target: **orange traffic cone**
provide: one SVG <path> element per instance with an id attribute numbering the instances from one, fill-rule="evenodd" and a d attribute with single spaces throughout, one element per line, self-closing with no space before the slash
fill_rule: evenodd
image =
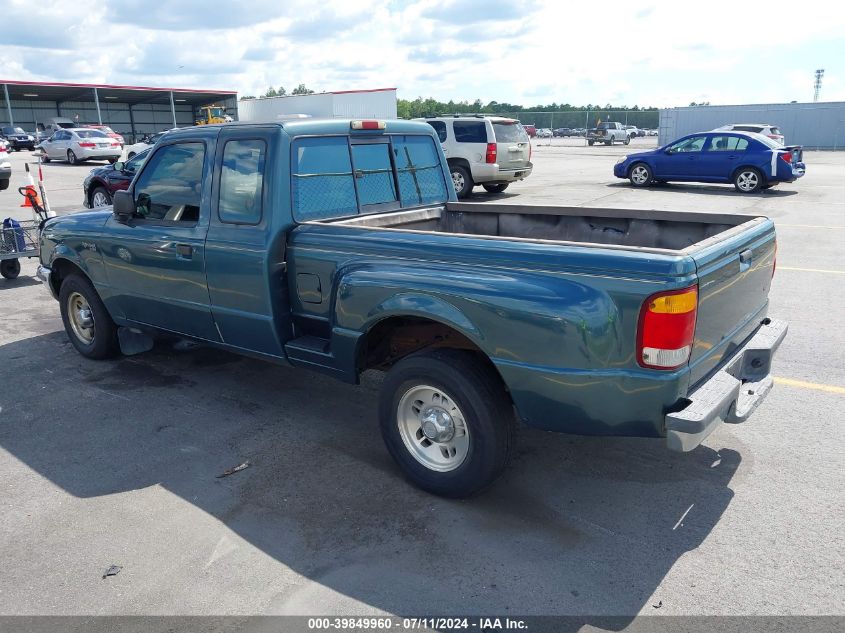
<path id="1" fill-rule="evenodd" d="M 35 187 L 31 185 L 27 185 L 23 194 L 24 198 L 24 203 L 19 206 L 22 207 L 26 207 L 33 208 L 33 200 L 40 207 L 42 203 Z"/>

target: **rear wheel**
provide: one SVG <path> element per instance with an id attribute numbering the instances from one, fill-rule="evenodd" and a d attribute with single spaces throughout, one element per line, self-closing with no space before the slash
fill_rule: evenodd
<path id="1" fill-rule="evenodd" d="M 750 167 L 745 167 L 738 169 L 734 177 L 734 184 L 736 189 L 742 193 L 753 193 L 759 191 L 763 185 L 763 178 L 761 173 L 758 169 Z"/>
<path id="2" fill-rule="evenodd" d="M 80 354 L 90 359 L 104 359 L 114 356 L 119 350 L 117 328 L 92 284 L 88 279 L 79 275 L 70 275 L 62 283 L 59 294 L 60 309 L 63 322 L 68 338 Z"/>
<path id="3" fill-rule="evenodd" d="M 42 154 L 41 159 L 42 163 L 49 163 L 51 159 L 45 150 L 42 150 Z"/>
<path id="4" fill-rule="evenodd" d="M 485 190 L 491 193 L 500 193 L 506 190 L 510 183 L 500 183 L 498 184 L 484 184 L 483 187 Z"/>
<path id="5" fill-rule="evenodd" d="M 605 141 L 605 145 L 607 146 L 611 146 L 613 141 L 611 140 L 613 139 L 609 139 Z"/>
<path id="6" fill-rule="evenodd" d="M 489 485 L 501 474 L 509 460 L 514 432 L 513 408 L 498 375 L 475 354 L 466 351 L 441 349 L 416 354 L 403 359 L 391 368 L 384 381 L 380 396 L 380 425 L 383 438 L 390 453 L 410 481 L 428 492 L 449 497 L 465 497 L 476 493 Z"/>
<path id="7" fill-rule="evenodd" d="M 16 279 L 21 271 L 19 259 L 9 259 L 7 260 L 0 261 L 0 275 L 7 279 Z"/>
<path id="8" fill-rule="evenodd" d="M 593 146 L 594 145 L 594 141 L 592 140 L 588 140 L 588 144 L 589 146 Z"/>
<path id="9" fill-rule="evenodd" d="M 629 169 L 629 178 L 633 186 L 638 187 L 644 187 L 650 185 L 653 179 L 653 175 L 648 165 L 641 163 L 636 163 Z"/>
<path id="10" fill-rule="evenodd" d="M 463 199 L 470 196 L 474 185 L 471 174 L 468 169 L 460 165 L 455 165 L 450 168 L 452 179 L 456 194 L 459 199 Z"/>
<path id="11" fill-rule="evenodd" d="M 78 163 L 78 159 L 74 152 L 72 150 L 68 150 L 67 153 L 67 162 L 72 165 L 76 165 Z"/>
<path id="12" fill-rule="evenodd" d="M 626 136 L 625 140 L 623 142 L 625 146 L 629 145 L 631 140 L 631 136 Z"/>

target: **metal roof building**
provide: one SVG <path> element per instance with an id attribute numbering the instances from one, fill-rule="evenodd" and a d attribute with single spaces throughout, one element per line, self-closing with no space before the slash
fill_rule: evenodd
<path id="1" fill-rule="evenodd" d="M 754 123 L 776 125 L 785 137 L 786 145 L 801 145 L 806 148 L 840 150 L 845 148 L 845 102 L 799 103 L 697 106 L 660 109 L 659 141 L 661 145 L 688 134 L 712 130 L 718 127 L 729 124 Z"/>
<path id="2" fill-rule="evenodd" d="M 366 118 L 393 119 L 397 118 L 397 105 L 396 88 L 382 88 L 378 89 L 341 91 L 299 95 L 289 95 L 277 97 L 263 97 L 252 99 L 242 99 L 238 104 L 239 119 L 245 121 L 272 122 L 291 115 L 302 114 L 320 118 Z"/>
<path id="3" fill-rule="evenodd" d="M 93 84 L 1 80 L 3 105 L 0 109 L 0 125 L 14 125 L 33 132 L 39 122 L 49 117 L 66 117 L 82 125 L 100 123 L 109 126 L 132 142 L 135 137 L 168 129 L 193 125 L 199 106 L 215 104 L 225 106 L 228 114 L 237 119 L 237 91 L 231 91 Z"/>

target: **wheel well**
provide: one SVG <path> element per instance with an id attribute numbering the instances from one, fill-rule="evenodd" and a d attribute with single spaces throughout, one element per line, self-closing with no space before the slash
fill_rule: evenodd
<path id="1" fill-rule="evenodd" d="M 652 171 L 651 166 L 646 162 L 642 160 L 638 160 L 629 165 L 626 176 L 629 178 L 634 167 L 641 164 L 646 166 L 650 172 Z M 652 174 L 653 176 L 653 171 Z"/>
<path id="2" fill-rule="evenodd" d="M 51 268 L 50 283 L 57 297 L 63 282 L 70 274 L 78 274 L 86 278 L 88 277 L 80 267 L 66 259 L 61 258 L 54 261 Z"/>
<path id="3" fill-rule="evenodd" d="M 471 172 L 471 168 L 470 164 L 466 159 L 460 158 L 454 158 L 446 160 L 450 168 L 455 165 L 461 166 L 465 168 Z"/>
<path id="4" fill-rule="evenodd" d="M 380 321 L 369 329 L 359 347 L 358 369 L 362 371 L 369 369 L 385 370 L 406 356 L 425 349 L 444 348 L 466 350 L 478 355 L 486 364 L 493 365 L 489 358 L 473 341 L 455 329 L 443 323 L 425 318 L 403 316 L 405 317 L 390 317 Z"/>

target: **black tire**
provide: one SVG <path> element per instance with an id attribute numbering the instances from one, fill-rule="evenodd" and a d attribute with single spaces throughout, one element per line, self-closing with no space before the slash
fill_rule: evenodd
<path id="1" fill-rule="evenodd" d="M 42 151 L 42 155 L 41 160 L 43 164 L 49 163 L 51 159 L 50 158 L 46 151 Z"/>
<path id="2" fill-rule="evenodd" d="M 594 144 L 594 140 L 588 140 L 588 144 L 589 146 L 593 146 Z"/>
<path id="3" fill-rule="evenodd" d="M 0 275 L 9 280 L 17 278 L 21 269 L 19 259 L 8 259 L 0 261 Z"/>
<path id="4" fill-rule="evenodd" d="M 116 326 L 110 316 L 98 294 L 89 280 L 79 274 L 73 274 L 64 279 L 59 291 L 59 299 L 61 316 L 68 338 L 80 354 L 88 358 L 100 360 L 115 356 L 119 351 L 119 345 Z M 93 336 L 90 342 L 84 340 L 77 335 L 71 323 L 68 304 L 70 299 L 75 295 L 81 295 L 89 307 L 93 324 Z"/>
<path id="5" fill-rule="evenodd" d="M 607 146 L 611 146 L 613 142 L 613 140 L 611 139 L 609 139 L 605 141 L 605 145 Z"/>
<path id="6" fill-rule="evenodd" d="M 488 192 L 493 193 L 501 193 L 505 191 L 508 187 L 510 183 L 501 183 L 497 184 L 486 184 L 482 185 L 484 189 Z"/>
<path id="7" fill-rule="evenodd" d="M 459 350 L 440 349 L 407 356 L 390 369 L 381 388 L 379 410 L 381 432 L 388 450 L 407 478 L 416 486 L 431 493 L 447 497 L 460 498 L 475 494 L 487 487 L 501 475 L 509 460 L 514 438 L 514 418 L 512 405 L 498 374 L 473 353 Z M 466 455 L 456 468 L 444 471 L 438 471 L 422 463 L 406 445 L 400 427 L 399 410 L 403 397 L 416 387 L 425 386 L 438 390 L 456 405 L 466 425 L 469 440 Z M 426 440 L 421 427 L 416 435 L 423 447 Z"/>
<path id="8" fill-rule="evenodd" d="M 471 195 L 474 184 L 472 177 L 468 169 L 461 165 L 454 165 L 450 167 L 450 172 L 453 180 L 453 184 L 455 187 L 456 195 L 459 199 L 463 199 L 467 198 Z M 458 190 L 459 185 L 461 185 L 461 189 Z"/>
<path id="9" fill-rule="evenodd" d="M 625 140 L 623 142 L 626 146 L 630 144 L 631 138 L 630 136 L 626 136 Z"/>
<path id="10" fill-rule="evenodd" d="M 77 157 L 73 151 L 69 149 L 68 151 L 67 149 L 67 162 L 71 165 L 75 165 L 79 162 Z"/>
<path id="11" fill-rule="evenodd" d="M 740 167 L 734 174 L 733 183 L 737 191 L 748 194 L 758 192 L 765 183 L 764 178 L 759 169 L 752 167 Z"/>
<path id="12" fill-rule="evenodd" d="M 96 187 L 91 193 L 90 201 L 92 208 L 96 208 L 94 201 L 98 193 L 100 193 L 105 197 L 106 203 L 105 205 L 96 205 L 99 206 L 107 206 L 112 204 L 112 198 L 106 189 L 102 187 Z"/>
<path id="13" fill-rule="evenodd" d="M 654 182 L 653 172 L 647 164 L 642 162 L 637 162 L 630 167 L 628 173 L 628 177 L 632 185 L 636 187 L 646 187 L 650 185 Z"/>

